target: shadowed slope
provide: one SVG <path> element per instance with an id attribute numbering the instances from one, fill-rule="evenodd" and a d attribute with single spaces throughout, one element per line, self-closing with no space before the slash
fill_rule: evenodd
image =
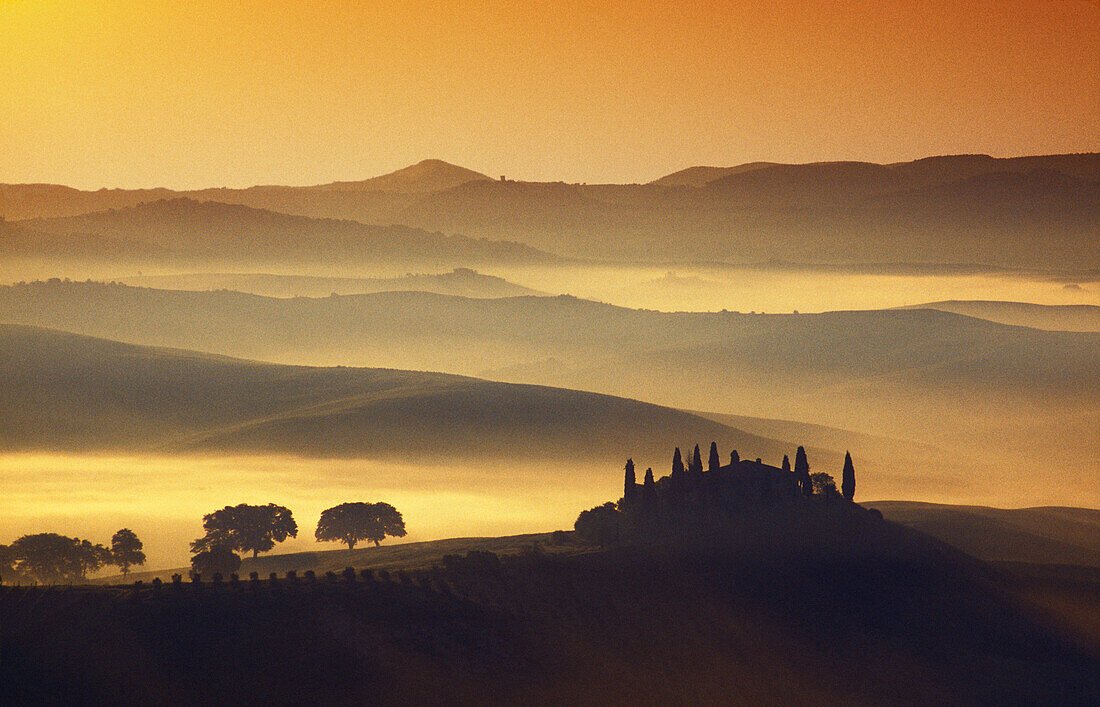
<path id="1" fill-rule="evenodd" d="M 68 237 L 74 234 L 87 234 L 170 249 L 183 259 L 214 262 L 258 262 L 329 263 L 337 264 L 399 261 L 403 263 L 455 262 L 463 265 L 484 262 L 552 263 L 556 258 L 517 243 L 495 242 L 431 233 L 415 228 L 395 226 L 370 226 L 352 221 L 295 216 L 241 205 L 177 198 L 148 203 L 117 210 L 102 211 L 76 216 L 29 220 L 25 225 L 42 232 Z"/>
<path id="2" fill-rule="evenodd" d="M 903 309 L 933 309 L 1015 326 L 1024 326 L 1051 331 L 1100 332 L 1100 307 L 1093 305 L 1044 305 L 1028 303 L 996 301 L 964 301 L 955 300 L 921 304 L 904 307 Z"/>
<path id="3" fill-rule="evenodd" d="M 33 328 L 0 324 L 0 436 L 9 448 L 52 450 L 196 451 L 214 449 L 253 453 L 281 453 L 311 456 L 351 456 L 386 459 L 428 455 L 434 460 L 467 458 L 569 460 L 618 459 L 626 448 L 664 458 L 671 446 L 690 440 L 716 440 L 725 448 L 736 445 L 773 458 L 790 451 L 782 445 L 676 410 L 603 395 L 418 372 L 378 369 L 314 368 L 262 364 L 176 350 L 152 349 Z"/>

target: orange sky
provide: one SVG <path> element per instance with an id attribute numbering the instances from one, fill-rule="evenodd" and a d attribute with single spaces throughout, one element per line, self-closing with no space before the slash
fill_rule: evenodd
<path id="1" fill-rule="evenodd" d="M 938 153 L 981 152 L 1002 155 L 1100 150 L 1100 7 L 1091 0 L 752 0 L 638 1 L 454 0 L 239 0 L 175 2 L 140 0 L 0 0 L 0 182 L 49 181 L 81 186 L 238 186 L 259 183 L 304 184 L 372 176 L 433 156 L 496 175 L 574 181 L 645 181 L 691 164 L 731 164 L 754 160 L 805 161 L 829 159 L 901 160 Z"/>

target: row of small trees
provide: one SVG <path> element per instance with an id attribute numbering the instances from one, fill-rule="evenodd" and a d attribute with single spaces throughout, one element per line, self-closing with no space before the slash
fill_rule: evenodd
<path id="1" fill-rule="evenodd" d="M 47 584 L 84 582 L 89 575 L 109 566 L 117 566 L 124 576 L 135 566 L 144 565 L 146 559 L 142 542 L 132 530 L 125 528 L 113 534 L 110 547 L 83 539 L 51 533 L 24 535 L 8 546 L 0 545 L 0 581 L 35 581 Z M 258 505 L 240 504 L 223 508 L 203 516 L 204 535 L 191 543 L 193 572 L 204 574 L 231 574 L 239 569 L 242 561 L 239 553 L 250 553 L 255 557 L 274 548 L 276 544 L 297 536 L 298 527 L 289 508 L 274 504 Z M 388 503 L 350 502 L 323 510 L 315 532 L 316 540 L 346 543 L 351 550 L 360 542 L 374 542 L 376 546 L 387 537 L 402 537 L 407 534 L 401 512 Z"/>
<path id="2" fill-rule="evenodd" d="M 146 559 L 142 542 L 132 530 L 123 527 L 112 536 L 110 547 L 93 543 L 89 540 L 65 536 L 55 533 L 44 533 L 25 535 L 17 539 L 9 546 L 0 545 L 0 580 L 19 581 L 23 579 L 45 583 L 68 583 L 84 581 L 88 575 L 108 566 L 117 566 L 123 574 L 129 573 L 131 567 L 143 565 Z"/>
<path id="3" fill-rule="evenodd" d="M 238 553 L 250 553 L 255 557 L 274 548 L 275 544 L 297 536 L 298 527 L 289 508 L 271 503 L 265 505 L 240 504 L 226 507 L 203 516 L 204 536 L 191 543 L 192 571 L 198 574 L 230 574 L 239 571 L 242 561 Z M 349 502 L 323 510 L 315 531 L 317 541 L 343 542 L 351 549 L 360 541 L 374 542 L 377 547 L 385 537 L 402 537 L 407 534 L 401 512 L 388 503 Z"/>

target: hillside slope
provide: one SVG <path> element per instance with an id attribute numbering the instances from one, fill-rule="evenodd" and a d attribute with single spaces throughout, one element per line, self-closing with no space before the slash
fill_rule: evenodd
<path id="1" fill-rule="evenodd" d="M 435 274 L 409 274 L 399 277 L 382 278 L 281 275 L 258 273 L 202 273 L 121 278 L 119 282 L 140 287 L 199 291 L 226 290 L 271 297 L 325 297 L 333 294 L 340 295 L 398 291 L 412 291 L 473 298 L 493 298 L 538 295 L 542 293 L 495 276 L 487 275 L 468 268 L 455 268 L 450 272 Z"/>
<path id="2" fill-rule="evenodd" d="M 256 262 L 321 263 L 344 266 L 353 263 L 454 263 L 463 265 L 490 262 L 549 264 L 557 259 L 517 243 L 495 242 L 431 233 L 416 228 L 393 226 L 370 226 L 352 221 L 295 216 L 239 205 L 176 197 L 116 210 L 100 211 L 74 216 L 30 220 L 22 223 L 36 231 L 68 238 L 85 234 L 170 250 L 186 261 L 221 263 L 241 262 L 254 266 Z M 41 247 L 50 248 L 49 239 Z"/>
<path id="3" fill-rule="evenodd" d="M 773 459 L 790 451 L 783 445 L 679 411 L 608 396 L 543 387 L 499 383 L 447 375 L 385 369 L 315 368 L 263 364 L 177 350 L 153 349 L 28 327 L 0 325 L 0 438 L 8 449 L 71 451 L 114 450 L 172 452 L 209 450 L 386 459 L 429 455 L 436 460 L 456 459 L 621 460 L 625 455 L 649 453 L 663 460 L 671 447 L 689 440 L 717 441 L 725 448 L 736 446 Z"/>
<path id="4" fill-rule="evenodd" d="M 959 314 L 999 323 L 1055 331 L 1100 332 L 1100 307 L 1093 305 L 1045 305 L 1015 302 L 972 300 L 968 301 L 953 300 L 949 301 L 932 302 L 904 307 L 902 309 L 931 309 Z"/>
<path id="5" fill-rule="evenodd" d="M 863 504 L 878 509 L 888 518 L 940 539 L 984 560 L 1100 567 L 1100 510 L 1083 508 L 1047 507 L 1012 509 L 937 504 L 908 501 L 877 501 Z"/>

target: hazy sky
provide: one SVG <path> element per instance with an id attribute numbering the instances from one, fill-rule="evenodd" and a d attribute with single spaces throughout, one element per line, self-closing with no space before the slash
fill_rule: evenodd
<path id="1" fill-rule="evenodd" d="M 240 186 L 258 183 L 302 184 L 369 177 L 432 156 L 511 178 L 577 181 L 644 181 L 692 164 L 731 164 L 754 160 L 803 161 L 832 159 L 899 160 L 940 153 L 983 152 L 999 155 L 1100 150 L 1100 8 L 1095 0 L 698 0 L 684 1 L 470 0 L 238 0 L 175 2 L 140 0 L 0 0 L 0 182 L 50 181 L 81 186 Z"/>

